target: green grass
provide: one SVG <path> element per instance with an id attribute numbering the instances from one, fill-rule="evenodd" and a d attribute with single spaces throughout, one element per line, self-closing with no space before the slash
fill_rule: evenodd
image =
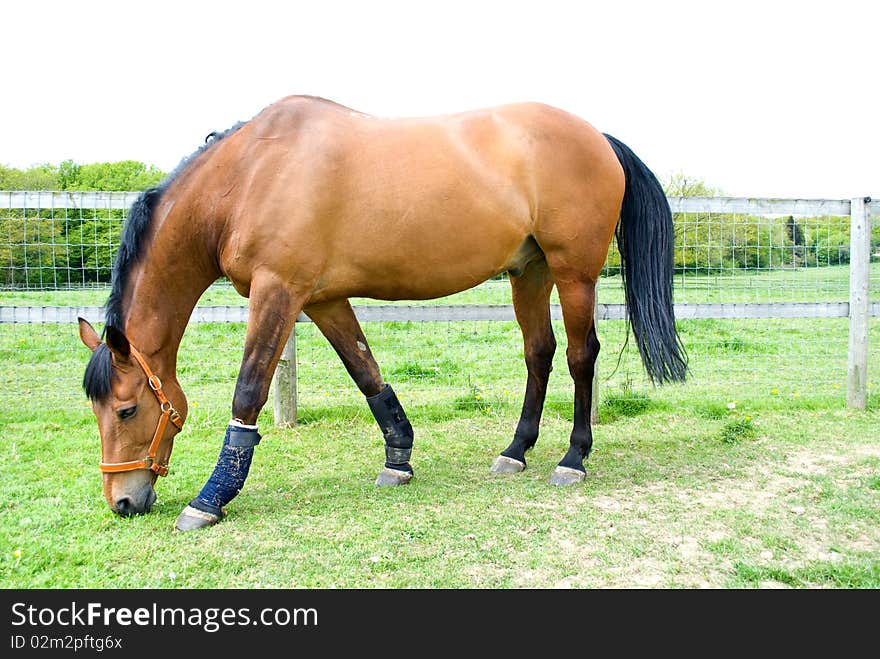
<path id="1" fill-rule="evenodd" d="M 180 377 L 192 406 L 186 429 L 175 444 L 171 475 L 158 484 L 159 502 L 150 515 L 120 520 L 102 502 L 96 423 L 78 385 L 88 354 L 71 326 L 0 326 L 0 351 L 7 383 L 0 395 L 0 586 L 9 587 L 193 588 L 198 587 L 474 587 L 876 587 L 880 547 L 880 448 L 877 439 L 880 405 L 874 392 L 866 414 L 844 409 L 845 363 L 826 358 L 817 370 L 818 335 L 833 355 L 846 346 L 846 319 L 818 319 L 804 327 L 797 321 L 686 321 L 681 330 L 691 355 L 692 377 L 688 384 L 652 389 L 644 382 L 631 346 L 611 380 L 623 334 L 622 322 L 601 324 L 600 415 L 587 481 L 571 489 L 553 489 L 545 480 L 566 449 L 573 415 L 562 332 L 539 442 L 528 455 L 529 469 L 513 478 L 493 476 L 487 467 L 513 436 L 525 380 L 520 333 L 515 323 L 386 323 L 364 326 L 385 375 L 392 381 L 415 427 L 414 482 L 401 489 L 376 489 L 372 483 L 383 461 L 382 435 L 331 348 L 310 324 L 298 328 L 301 425 L 289 430 L 273 427 L 269 405 L 259 420 L 264 438 L 244 492 L 229 507 L 229 517 L 219 526 L 191 535 L 170 532 L 177 513 L 198 491 L 213 466 L 225 426 L 244 335 L 244 325 L 198 325 L 188 329 L 179 358 Z M 751 349 L 731 351 L 722 339 L 739 336 Z M 871 346 L 880 345 L 874 326 Z"/>
<path id="2" fill-rule="evenodd" d="M 612 421 L 621 417 L 634 417 L 656 408 L 658 404 L 645 393 L 634 390 L 631 380 L 625 380 L 619 390 L 610 391 L 605 394 L 599 407 L 599 419 L 604 422 Z"/>
<path id="3" fill-rule="evenodd" d="M 782 584 L 794 587 L 825 586 L 835 588 L 856 588 L 875 589 L 880 587 L 880 563 L 871 557 L 841 564 L 827 561 L 813 561 L 797 568 L 784 568 L 752 565 L 740 563 L 736 565 L 736 578 L 743 582 L 742 586 L 760 586 L 769 583 Z"/>
<path id="4" fill-rule="evenodd" d="M 747 439 L 753 438 L 756 433 L 756 428 L 750 417 L 746 417 L 730 421 L 723 426 L 721 430 L 721 437 L 722 441 L 730 444 Z"/>
<path id="5" fill-rule="evenodd" d="M 586 483 L 573 489 L 552 489 L 545 479 L 565 449 L 569 421 L 549 413 L 525 473 L 508 478 L 490 475 L 487 465 L 509 439 L 516 420 L 512 413 L 458 412 L 438 421 L 421 405 L 410 414 L 416 428 L 415 481 L 401 489 L 376 489 L 371 483 L 382 462 L 381 437 L 368 415 L 329 414 L 288 431 L 266 425 L 248 485 L 222 524 L 196 534 L 171 533 L 176 514 L 197 491 L 213 465 L 223 426 L 197 416 L 177 443 L 170 477 L 159 483 L 160 501 L 151 515 L 123 520 L 110 513 L 101 499 L 94 424 L 88 410 L 26 410 L 13 421 L 4 415 L 2 459 L 5 465 L 0 512 L 0 577 L 3 587 L 455 587 L 743 587 L 772 585 L 877 588 L 880 493 L 861 484 L 877 468 L 876 415 L 823 410 L 793 414 L 761 410 L 761 438 L 745 445 L 714 442 L 720 424 L 676 411 L 650 412 L 595 427 L 596 445 Z M 818 487 L 815 473 L 797 474 L 805 461 L 828 482 Z M 792 432 L 792 424 L 811 428 L 809 436 Z"/>
<path id="6" fill-rule="evenodd" d="M 700 402 L 693 407 L 693 411 L 696 416 L 705 419 L 717 420 L 722 419 L 728 416 L 729 410 L 726 405 L 718 402 Z"/>
<path id="7" fill-rule="evenodd" d="M 386 371 L 386 377 L 396 380 L 401 379 L 407 380 L 412 379 L 435 378 L 453 373 L 457 373 L 459 368 L 456 362 L 449 359 L 444 359 L 434 364 L 423 364 L 417 361 L 406 361 Z"/>
<path id="8" fill-rule="evenodd" d="M 97 424 L 78 386 L 88 355 L 72 325 L 0 325 L 0 353 L 6 379 L 0 397 L 0 586 L 13 588 L 380 587 L 716 587 L 877 588 L 880 559 L 880 386 L 880 323 L 871 323 L 867 413 L 845 409 L 847 318 L 832 319 L 690 320 L 679 323 L 692 370 L 687 384 L 653 389 L 646 381 L 632 341 L 617 362 L 626 335 L 622 321 L 600 323 L 599 416 L 586 482 L 571 489 L 552 489 L 545 480 L 566 449 L 572 421 L 572 388 L 565 359 L 563 324 L 554 323 L 558 344 L 540 437 L 525 472 L 509 479 L 490 475 L 488 465 L 513 437 L 525 382 L 521 336 L 517 323 L 370 323 L 363 327 L 385 377 L 393 383 L 415 427 L 414 482 L 401 489 L 376 489 L 372 483 L 383 461 L 382 438 L 368 410 L 333 351 L 311 323 L 297 326 L 300 425 L 290 430 L 273 427 L 270 404 L 260 417 L 263 440 L 244 492 L 229 506 L 229 517 L 219 526 L 194 534 L 172 534 L 172 522 L 212 470 L 227 419 L 246 328 L 241 324 L 199 324 L 186 330 L 177 370 L 192 407 L 186 429 L 176 442 L 171 475 L 158 484 L 159 501 L 151 515 L 120 520 L 102 502 Z M 678 301 L 846 300 L 846 267 L 676 279 Z M 0 304 L 100 305 L 107 291 L 0 292 Z M 494 282 L 438 302 L 504 304 L 511 300 L 508 283 Z M 230 287 L 217 286 L 206 292 L 201 304 L 242 304 Z M 600 283 L 600 301 L 622 302 L 613 277 Z"/>

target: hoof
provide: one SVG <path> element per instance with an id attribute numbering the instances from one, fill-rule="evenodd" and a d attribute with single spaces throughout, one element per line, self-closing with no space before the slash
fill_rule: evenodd
<path id="1" fill-rule="evenodd" d="M 379 473 L 375 483 L 378 486 L 395 486 L 407 484 L 411 480 L 413 476 L 412 472 L 393 469 L 386 467 Z"/>
<path id="2" fill-rule="evenodd" d="M 223 518 L 194 508 L 188 505 L 180 514 L 176 520 L 175 525 L 175 531 L 188 531 L 211 526 L 218 522 Z"/>
<path id="3" fill-rule="evenodd" d="M 522 472 L 526 468 L 526 464 L 523 462 L 500 454 L 494 461 L 490 469 L 491 472 L 499 474 L 510 474 Z"/>
<path id="4" fill-rule="evenodd" d="M 572 468 L 561 466 L 557 466 L 551 475 L 549 481 L 550 485 L 565 486 L 576 484 L 585 480 L 585 472 Z"/>

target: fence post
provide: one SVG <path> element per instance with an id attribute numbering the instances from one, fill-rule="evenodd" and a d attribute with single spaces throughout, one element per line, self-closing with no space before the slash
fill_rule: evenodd
<path id="1" fill-rule="evenodd" d="M 865 198 L 852 198 L 851 202 L 850 243 L 850 290 L 849 313 L 849 338 L 847 384 L 847 407 L 864 410 L 866 406 L 869 308 L 870 250 L 871 222 Z"/>
<path id="2" fill-rule="evenodd" d="M 276 426 L 285 427 L 295 426 L 297 422 L 296 341 L 296 326 L 295 324 L 283 349 L 274 377 L 274 422 Z"/>

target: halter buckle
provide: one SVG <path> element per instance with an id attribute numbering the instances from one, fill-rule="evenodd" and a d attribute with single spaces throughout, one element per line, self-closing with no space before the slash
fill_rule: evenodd
<path id="1" fill-rule="evenodd" d="M 167 475 L 169 468 L 169 464 L 162 464 L 156 461 L 154 458 L 148 456 L 143 459 L 144 468 L 156 473 L 159 476 L 163 476 Z"/>

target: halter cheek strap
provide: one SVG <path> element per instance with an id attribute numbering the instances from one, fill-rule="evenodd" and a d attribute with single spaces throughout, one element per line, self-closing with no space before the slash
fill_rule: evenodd
<path id="1" fill-rule="evenodd" d="M 161 476 L 167 475 L 169 466 L 167 462 L 160 464 L 155 458 L 169 420 L 178 430 L 182 430 L 183 422 L 181 417 L 164 394 L 160 378 L 152 372 L 144 358 L 134 346 L 130 346 L 130 353 L 142 368 L 147 377 L 148 382 L 160 405 L 161 414 L 146 456 L 139 460 L 115 463 L 99 462 L 99 468 L 103 473 L 116 473 L 143 469 L 147 469 Z"/>

